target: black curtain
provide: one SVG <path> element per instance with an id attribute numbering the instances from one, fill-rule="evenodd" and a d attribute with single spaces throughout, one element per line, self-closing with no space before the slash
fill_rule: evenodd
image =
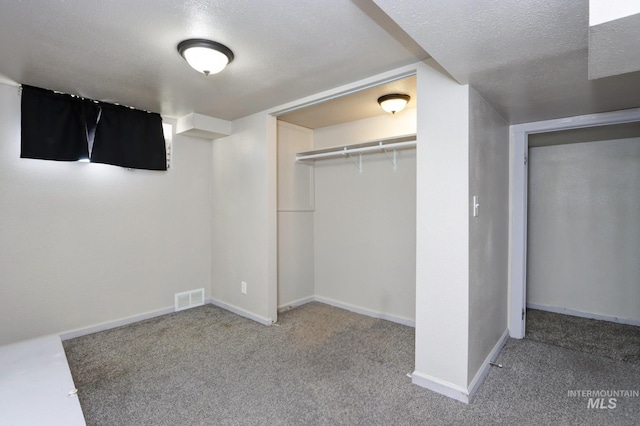
<path id="1" fill-rule="evenodd" d="M 123 167 L 156 170 L 166 170 L 166 149 L 162 126 L 162 120 L 159 114 L 137 110 L 122 106 L 100 103 L 100 118 L 96 129 L 91 158 L 92 162 L 111 164 Z"/>
<path id="2" fill-rule="evenodd" d="M 22 123 L 21 158 L 28 158 L 67 161 L 74 161 L 90 158 L 91 161 L 131 168 L 158 170 L 166 170 L 166 150 L 160 114 L 142 111 L 126 107 L 93 101 L 30 86 L 23 85 L 22 94 Z"/>
<path id="3" fill-rule="evenodd" d="M 21 115 L 21 158 L 28 158 L 67 161 L 75 161 L 89 158 L 87 136 L 88 130 L 95 127 L 95 121 L 97 117 L 97 105 L 90 101 L 64 94 L 55 93 L 51 91 L 30 86 L 22 85 Z"/>

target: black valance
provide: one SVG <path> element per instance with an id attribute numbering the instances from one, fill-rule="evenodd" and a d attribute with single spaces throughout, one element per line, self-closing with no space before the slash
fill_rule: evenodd
<path id="1" fill-rule="evenodd" d="M 91 162 L 103 163 L 132 168 L 156 170 L 166 170 L 166 149 L 162 126 L 162 120 L 159 114 L 137 110 L 122 106 L 100 103 L 100 119 L 95 133 L 95 137 L 91 154 Z"/>
<path id="2" fill-rule="evenodd" d="M 29 86 L 22 85 L 22 93 L 21 112 L 22 116 L 21 125 L 21 158 L 28 158 L 67 161 L 75 161 L 89 158 L 87 139 L 87 130 L 95 126 L 95 122 L 97 115 L 97 105 L 79 98 Z"/>
<path id="3" fill-rule="evenodd" d="M 72 96 L 30 86 L 23 85 L 22 94 L 22 124 L 21 157 L 65 161 L 76 161 L 82 159 L 130 168 L 157 170 L 166 170 L 166 151 L 161 118 L 159 114 Z"/>

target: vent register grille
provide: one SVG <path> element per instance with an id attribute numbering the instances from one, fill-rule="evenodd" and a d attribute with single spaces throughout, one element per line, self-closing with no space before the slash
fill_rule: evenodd
<path id="1" fill-rule="evenodd" d="M 190 308 L 203 305 L 205 301 L 204 296 L 204 288 L 199 289 L 175 294 L 175 298 L 174 302 L 175 306 L 175 311 L 179 311 Z"/>

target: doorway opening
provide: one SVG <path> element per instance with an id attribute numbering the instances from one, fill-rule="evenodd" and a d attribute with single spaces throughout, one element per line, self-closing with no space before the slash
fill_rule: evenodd
<path id="1" fill-rule="evenodd" d="M 541 146 L 549 146 L 558 145 L 558 138 L 567 141 L 585 139 L 602 137 L 598 132 L 611 132 L 614 125 L 618 125 L 616 132 L 620 134 L 627 132 L 635 132 L 636 124 L 626 124 L 640 121 L 640 109 L 607 113 L 516 125 L 511 127 L 511 139 L 510 208 L 511 212 L 510 235 L 510 270 L 509 274 L 510 296 L 509 325 L 511 338 L 523 338 L 525 334 L 527 295 L 527 267 L 528 185 L 529 147 L 532 139 Z M 533 136 L 542 134 L 550 134 L 546 136 Z M 571 130 L 572 134 L 562 133 Z"/>
<path id="2" fill-rule="evenodd" d="M 640 122 L 627 123 L 529 135 L 528 170 L 526 333 L 527 339 L 627 362 L 639 363 L 640 327 L 640 285 L 637 278 L 640 274 L 640 223 L 638 219 L 640 211 Z"/>

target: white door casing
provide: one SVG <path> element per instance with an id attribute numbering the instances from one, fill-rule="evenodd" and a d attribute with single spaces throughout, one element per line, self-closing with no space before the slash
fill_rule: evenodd
<path id="1" fill-rule="evenodd" d="M 510 126 L 510 190 L 509 257 L 509 333 L 512 338 L 523 338 L 525 334 L 526 310 L 526 289 L 527 221 L 528 135 L 556 131 L 633 122 L 640 121 L 640 108 L 594 114 L 558 119 L 519 124 Z"/>

